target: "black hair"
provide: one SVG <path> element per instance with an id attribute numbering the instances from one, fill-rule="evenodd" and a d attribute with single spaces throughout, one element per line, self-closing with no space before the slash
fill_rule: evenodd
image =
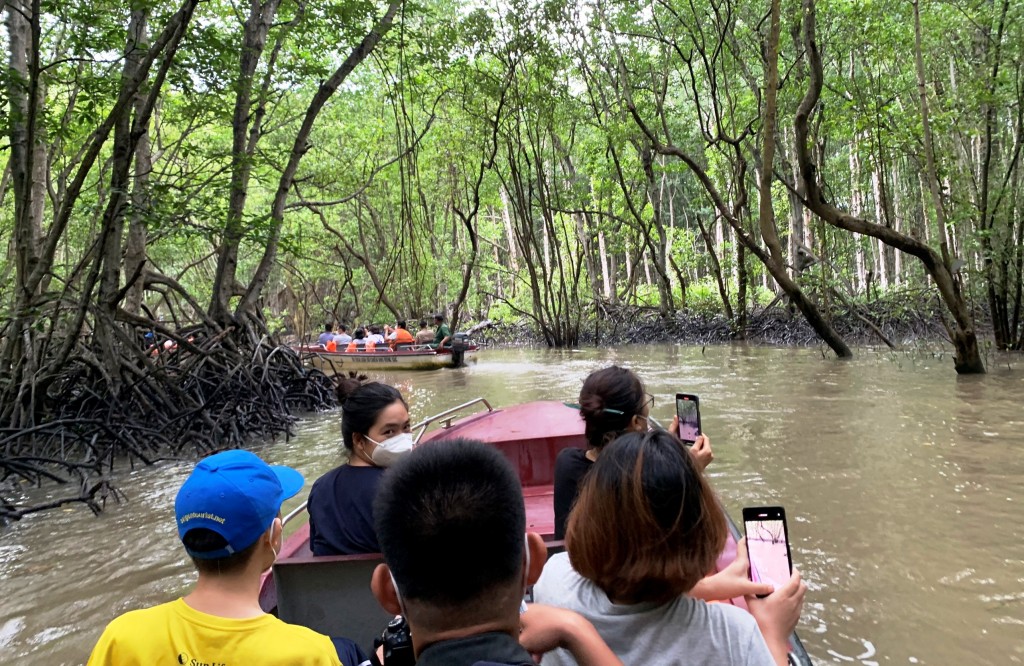
<path id="1" fill-rule="evenodd" d="M 259 538 L 254 543 L 247 547 L 226 557 L 209 559 L 190 556 L 197 570 L 201 573 L 211 575 L 228 575 L 240 572 L 246 567 L 256 550 Z M 206 528 L 194 528 L 187 531 L 182 538 L 182 543 L 192 552 L 208 552 L 224 549 L 228 544 L 225 538 L 219 534 Z"/>
<path id="2" fill-rule="evenodd" d="M 335 374 L 333 378 L 335 389 L 336 398 L 339 405 L 343 404 L 353 392 L 364 384 L 369 377 L 364 374 L 360 374 L 355 371 L 349 371 L 347 375 L 343 374 Z"/>
<path id="3" fill-rule="evenodd" d="M 444 319 L 444 315 L 440 313 L 436 313 L 433 318 L 437 321 L 443 321 Z"/>
<path id="4" fill-rule="evenodd" d="M 347 326 L 344 324 L 340 324 L 338 328 L 339 328 L 339 330 L 343 332 L 347 331 Z"/>
<path id="5" fill-rule="evenodd" d="M 400 392 L 393 387 L 379 382 L 370 382 L 359 386 L 353 390 L 344 398 L 339 394 L 342 410 L 342 435 L 345 448 L 350 451 L 354 449 L 353 434 L 357 433 L 365 435 L 373 426 L 382 411 L 395 402 L 400 402 L 407 406 Z"/>
<path id="6" fill-rule="evenodd" d="M 375 525 L 381 549 L 402 597 L 438 608 L 454 608 L 483 598 L 491 592 L 517 581 L 522 575 L 526 523 L 524 502 L 518 478 L 511 465 L 499 451 L 479 441 L 454 438 L 419 446 L 387 470 L 380 484 L 374 505 Z"/>
<path id="7" fill-rule="evenodd" d="M 397 320 L 396 323 L 397 327 L 404 329 L 406 328 L 407 324 L 406 320 Z"/>
<path id="8" fill-rule="evenodd" d="M 585 436 L 590 446 L 600 448 L 607 444 L 628 427 L 634 415 L 638 414 L 642 408 L 645 400 L 644 386 L 637 375 L 628 369 L 617 366 L 613 366 L 591 373 L 586 379 L 579 395 L 580 413 L 585 422 Z"/>
<path id="9" fill-rule="evenodd" d="M 366 332 L 363 328 L 357 328 L 354 333 L 353 336 L 354 339 L 361 339 L 365 338 Z"/>
<path id="10" fill-rule="evenodd" d="M 333 330 L 334 323 L 332 322 L 328 322 L 324 324 L 325 332 L 329 332 Z"/>
<path id="11" fill-rule="evenodd" d="M 420 320 L 419 324 L 420 328 L 426 328 L 427 326 L 427 321 L 425 320 Z"/>

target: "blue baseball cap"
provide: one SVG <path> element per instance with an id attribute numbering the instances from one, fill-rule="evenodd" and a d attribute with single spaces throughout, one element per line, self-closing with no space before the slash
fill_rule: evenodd
<path id="1" fill-rule="evenodd" d="M 211 530 L 225 539 L 227 547 L 213 551 L 193 551 L 185 547 L 190 556 L 202 559 L 215 559 L 227 557 L 253 545 L 269 528 L 279 513 L 283 501 L 296 495 L 303 488 L 304 478 L 299 472 L 289 467 L 269 465 L 253 453 L 240 450 L 232 450 L 212 455 L 200 461 L 177 494 L 175 508 L 179 537 L 183 539 L 187 532 L 198 527 Z"/>

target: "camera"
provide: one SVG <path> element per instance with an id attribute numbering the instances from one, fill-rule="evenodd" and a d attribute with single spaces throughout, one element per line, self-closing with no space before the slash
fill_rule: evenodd
<path id="1" fill-rule="evenodd" d="M 383 646 L 383 657 L 382 666 L 414 666 L 415 658 L 409 625 L 404 616 L 399 615 L 390 621 L 384 630 L 380 638 L 375 641 L 373 659 L 375 664 L 377 657 L 377 648 Z"/>

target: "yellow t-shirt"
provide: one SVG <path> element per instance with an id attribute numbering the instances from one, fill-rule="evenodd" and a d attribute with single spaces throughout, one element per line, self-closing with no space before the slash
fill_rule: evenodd
<path id="1" fill-rule="evenodd" d="M 153 607 L 129 612 L 113 620 L 106 628 L 90 657 L 87 666 L 307 666 L 342 666 L 330 639 L 305 627 L 288 624 L 269 614 L 249 619 L 230 619 L 205 614 L 190 607 L 181 599 Z"/>

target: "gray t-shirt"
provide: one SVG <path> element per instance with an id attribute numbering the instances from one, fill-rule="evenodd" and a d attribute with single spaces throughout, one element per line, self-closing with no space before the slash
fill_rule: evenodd
<path id="1" fill-rule="evenodd" d="M 632 605 L 613 604 L 601 589 L 573 569 L 565 552 L 550 557 L 534 589 L 534 598 L 536 602 L 574 610 L 588 619 L 625 666 L 775 666 L 775 662 L 752 616 L 742 609 L 727 603 L 709 603 L 684 596 L 664 604 L 643 603 Z M 541 666 L 574 666 L 576 662 L 568 651 L 560 649 L 544 654 Z"/>

